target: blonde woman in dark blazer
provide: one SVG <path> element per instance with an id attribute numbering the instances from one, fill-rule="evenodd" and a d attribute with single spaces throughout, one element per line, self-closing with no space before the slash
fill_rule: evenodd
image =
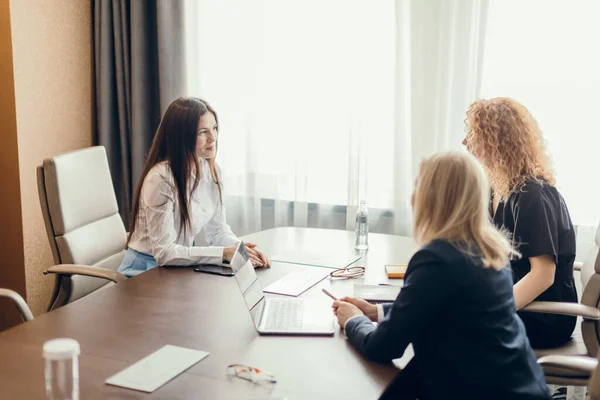
<path id="1" fill-rule="evenodd" d="M 516 313 L 509 259 L 515 253 L 506 237 L 494 227 L 488 215 L 489 187 L 485 173 L 475 158 L 467 154 L 445 153 L 436 155 L 422 162 L 413 196 L 414 236 L 421 248 L 410 260 L 402 290 L 394 303 L 381 306 L 376 306 L 359 299 L 345 297 L 333 303 L 334 312 L 349 341 L 368 359 L 383 363 L 402 356 L 408 344 L 413 343 L 415 356 L 383 398 L 459 399 L 549 399 L 550 395 L 542 372 L 530 347 L 523 324 Z"/>

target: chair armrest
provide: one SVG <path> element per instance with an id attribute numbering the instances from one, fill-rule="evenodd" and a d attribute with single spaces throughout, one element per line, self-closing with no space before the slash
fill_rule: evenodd
<path id="1" fill-rule="evenodd" d="M 596 308 L 577 303 L 552 302 L 540 301 L 535 301 L 520 309 L 524 311 L 542 313 L 557 314 L 573 316 L 579 316 L 589 320 L 600 320 L 600 311 Z"/>
<path id="2" fill-rule="evenodd" d="M 29 321 L 34 319 L 33 315 L 30 309 L 21 295 L 14 291 L 7 289 L 0 289 L 0 297 L 10 298 L 15 304 L 21 316 L 24 321 Z"/>
<path id="3" fill-rule="evenodd" d="M 542 367 L 565 368 L 567 369 L 590 374 L 596 369 L 598 362 L 597 358 L 582 356 L 556 355 L 549 355 L 539 358 L 538 362 Z"/>
<path id="4" fill-rule="evenodd" d="M 574 264 L 574 270 L 577 271 L 581 271 L 583 266 L 583 262 L 575 261 Z"/>
<path id="5" fill-rule="evenodd" d="M 108 269 L 84 265 L 70 264 L 60 264 L 51 267 L 43 273 L 46 274 L 52 273 L 66 275 L 80 275 L 100 278 L 112 281 L 112 282 L 117 283 L 121 282 L 127 279 L 124 275 L 116 271 Z"/>

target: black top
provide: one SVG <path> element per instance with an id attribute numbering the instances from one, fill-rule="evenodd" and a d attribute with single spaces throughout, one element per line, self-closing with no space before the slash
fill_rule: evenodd
<path id="1" fill-rule="evenodd" d="M 578 302 L 573 275 L 573 267 L 576 251 L 575 233 L 565 201 L 555 187 L 531 179 L 520 191 L 512 193 L 505 202 L 499 204 L 493 219 L 496 226 L 505 229 L 511 233 L 514 247 L 522 254 L 522 258 L 510 261 L 515 283 L 524 277 L 531 269 L 529 258 L 548 254 L 554 259 L 556 266 L 554 284 L 535 299 L 541 301 Z M 519 313 L 525 324 L 530 341 L 534 348 L 551 347 L 562 345 L 569 340 L 575 325 L 576 317 L 524 312 Z"/>
<path id="2" fill-rule="evenodd" d="M 448 399 L 450 393 L 460 393 L 460 399 L 550 399 L 543 374 L 529 345 L 523 324 L 515 312 L 512 276 L 509 267 L 499 271 L 483 267 L 479 261 L 465 255 L 447 242 L 435 241 L 420 249 L 410 260 L 402 289 L 394 303 L 385 305 L 386 316 L 377 328 L 364 316 L 351 319 L 346 325 L 346 336 L 369 359 L 379 362 L 388 362 L 401 356 L 409 343 L 413 344 L 415 355 L 413 362 L 416 366 L 425 399 Z"/>

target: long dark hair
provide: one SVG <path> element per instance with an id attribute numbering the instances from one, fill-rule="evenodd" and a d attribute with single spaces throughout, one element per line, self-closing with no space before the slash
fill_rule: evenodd
<path id="1" fill-rule="evenodd" d="M 171 103 L 162 118 L 154 138 L 140 179 L 134 193 L 128 243 L 136 229 L 140 205 L 140 199 L 144 180 L 152 168 L 159 163 L 167 162 L 173 175 L 177 200 L 179 204 L 180 227 L 178 237 L 186 234 L 188 227 L 191 231 L 191 223 L 189 201 L 198 186 L 198 180 L 194 179 L 191 190 L 187 189 L 192 172 L 196 177 L 200 177 L 200 166 L 196 151 L 196 142 L 200 117 L 210 111 L 214 116 L 218 126 L 218 116 L 214 109 L 205 101 L 198 98 L 188 97 L 181 97 Z M 218 186 L 220 202 L 222 206 L 222 196 L 220 179 L 217 173 L 215 159 L 211 157 L 208 161 L 212 180 Z M 218 147 L 218 139 L 215 143 L 215 157 Z"/>

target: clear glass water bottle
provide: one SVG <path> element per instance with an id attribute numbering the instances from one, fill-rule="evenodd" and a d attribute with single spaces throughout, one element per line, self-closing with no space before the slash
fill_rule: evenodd
<path id="1" fill-rule="evenodd" d="M 369 246 L 368 243 L 369 218 L 367 206 L 364 200 L 360 202 L 360 205 L 357 211 L 355 225 L 355 233 L 356 237 L 355 248 L 360 251 L 367 251 Z"/>
<path id="2" fill-rule="evenodd" d="M 46 400 L 79 400 L 79 378 L 78 357 L 80 353 L 80 347 L 78 342 L 74 339 L 63 338 L 59 339 L 55 339 L 45 342 L 43 348 L 43 353 L 45 361 L 45 376 Z"/>

